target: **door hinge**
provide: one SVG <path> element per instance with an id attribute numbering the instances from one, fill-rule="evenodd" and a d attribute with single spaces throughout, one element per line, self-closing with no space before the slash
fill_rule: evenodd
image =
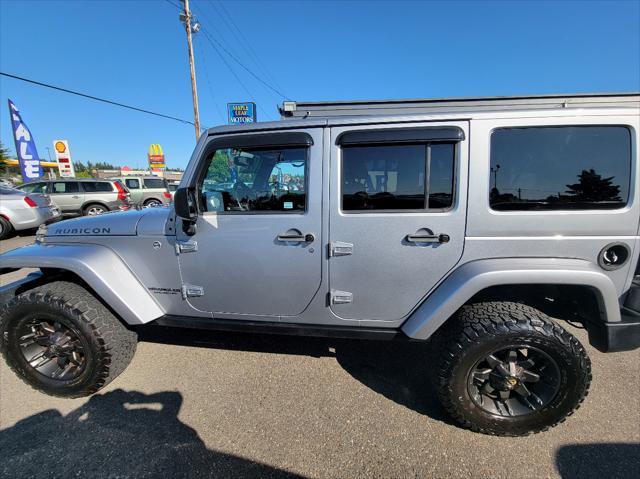
<path id="1" fill-rule="evenodd" d="M 331 290 L 330 293 L 330 300 L 331 304 L 345 304 L 352 303 L 353 299 L 353 293 L 345 291 Z"/>
<path id="2" fill-rule="evenodd" d="M 200 297 L 204 296 L 204 287 L 200 286 L 188 284 L 184 284 L 182 287 L 182 296 L 184 300 L 191 297 Z"/>
<path id="3" fill-rule="evenodd" d="M 334 242 L 330 242 L 329 253 L 330 257 L 350 255 L 354 254 L 353 253 L 353 244 L 345 242 L 336 241 Z"/>
<path id="4" fill-rule="evenodd" d="M 176 242 L 175 246 L 176 248 L 176 252 L 177 254 L 184 253 L 196 252 L 198 250 L 197 243 L 198 242 L 194 241 L 188 240 L 189 241 L 181 242 Z"/>

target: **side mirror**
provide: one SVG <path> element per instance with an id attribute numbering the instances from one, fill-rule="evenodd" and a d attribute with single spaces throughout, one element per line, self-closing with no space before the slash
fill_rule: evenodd
<path id="1" fill-rule="evenodd" d="M 176 190 L 173 201 L 176 215 L 183 220 L 183 231 L 189 235 L 195 234 L 195 226 L 198 216 L 198 209 L 196 195 L 196 189 L 193 187 L 185 187 Z"/>

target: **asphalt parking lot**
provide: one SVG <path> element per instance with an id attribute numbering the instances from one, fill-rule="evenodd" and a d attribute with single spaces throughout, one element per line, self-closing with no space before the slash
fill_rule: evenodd
<path id="1" fill-rule="evenodd" d="M 548 432 L 524 438 L 496 438 L 468 432 L 449 423 L 426 376 L 430 366 L 426 344 L 342 341 L 289 337 L 171 331 L 157 328 L 143 333 L 136 356 L 127 370 L 104 390 L 93 397 L 71 400 L 49 397 L 30 389 L 13 375 L 2 361 L 0 365 L 0 477 L 239 477 L 494 477 L 498 478 L 551 477 L 638 477 L 640 466 L 640 351 L 605 355 L 588 346 L 584 331 L 569 327 L 586 346 L 593 361 L 593 383 L 587 401 L 567 422 Z M 31 242 L 34 237 L 24 236 L 2 241 L 2 252 Z M 3 284 L 24 274 L 14 273 L 0 277 Z"/>

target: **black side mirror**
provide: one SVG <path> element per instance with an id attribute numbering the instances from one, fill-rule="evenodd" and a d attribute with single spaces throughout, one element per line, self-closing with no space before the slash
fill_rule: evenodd
<path id="1" fill-rule="evenodd" d="M 193 187 L 178 188 L 174 195 L 174 207 L 177 216 L 183 220 L 183 231 L 189 235 L 195 234 L 195 226 L 198 216 L 198 208 L 196 196 L 196 189 Z"/>

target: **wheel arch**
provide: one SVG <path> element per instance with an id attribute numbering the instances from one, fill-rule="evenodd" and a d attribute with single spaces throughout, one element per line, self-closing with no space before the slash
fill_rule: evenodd
<path id="1" fill-rule="evenodd" d="M 551 290 L 569 292 L 575 297 L 583 297 L 587 299 L 588 314 L 597 316 L 593 320 L 612 323 L 621 322 L 617 290 L 609 277 L 588 261 L 574 259 L 540 258 L 509 258 L 480 260 L 467 263 L 459 267 L 440 284 L 410 316 L 402 326 L 402 331 L 411 338 L 424 340 L 428 338 L 436 331 L 465 304 L 488 299 L 512 301 L 516 298 L 529 305 L 544 310 L 545 293 Z"/>
<path id="2" fill-rule="evenodd" d="M 0 257 L 4 271 L 25 268 L 38 268 L 44 271 L 54 271 L 75 276 L 88 285 L 94 294 L 126 323 L 132 325 L 148 323 L 166 314 L 133 273 L 116 254 L 106 247 L 98 245 L 45 245 L 35 244 L 7 252 Z M 47 279 L 37 279 L 40 284 Z"/>
<path id="3" fill-rule="evenodd" d="M 111 210 L 106 203 L 98 200 L 91 200 L 84 202 L 81 208 L 81 210 L 84 214 L 85 209 L 92 205 L 98 205 L 104 207 L 106 211 L 111 211 Z"/>

